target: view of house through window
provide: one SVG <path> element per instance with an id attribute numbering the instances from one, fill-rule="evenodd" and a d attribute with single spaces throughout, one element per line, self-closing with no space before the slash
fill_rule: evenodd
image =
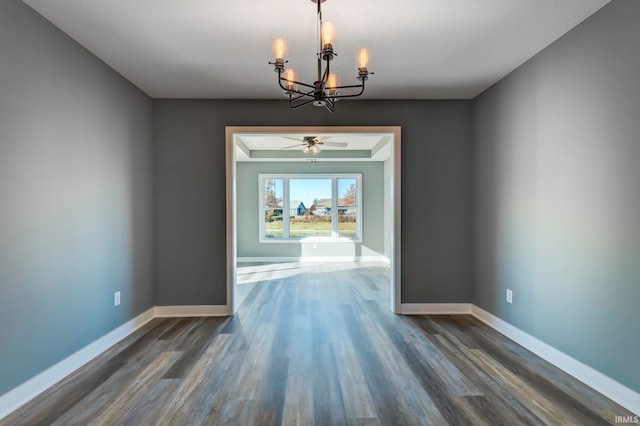
<path id="1" fill-rule="evenodd" d="M 332 185 L 332 179 L 320 178 L 298 179 L 289 179 L 289 197 L 291 208 L 289 219 L 289 236 L 293 238 L 316 237 L 332 237 L 331 195 Z"/>
<path id="2" fill-rule="evenodd" d="M 260 225 L 261 241 L 274 241 L 286 239 L 317 238 L 339 238 L 360 239 L 361 210 L 360 208 L 361 178 L 360 174 L 341 174 L 339 175 L 260 175 L 261 203 L 260 214 L 261 220 Z"/>

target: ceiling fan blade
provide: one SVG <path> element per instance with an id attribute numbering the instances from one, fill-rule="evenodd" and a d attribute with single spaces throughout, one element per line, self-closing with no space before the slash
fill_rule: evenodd
<path id="1" fill-rule="evenodd" d="M 348 146 L 348 143 L 340 142 L 319 142 L 319 143 L 327 146 L 331 146 L 345 148 Z"/>
<path id="2" fill-rule="evenodd" d="M 279 148 L 282 149 L 286 149 L 297 148 L 301 146 L 306 146 L 306 144 L 297 144 L 293 145 L 285 147 Z"/>
<path id="3" fill-rule="evenodd" d="M 301 139 L 289 137 L 282 136 L 283 139 L 288 139 L 297 141 L 302 142 L 305 140 Z"/>

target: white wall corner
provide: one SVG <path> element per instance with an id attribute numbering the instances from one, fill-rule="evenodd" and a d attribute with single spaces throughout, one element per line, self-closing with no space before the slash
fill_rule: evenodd
<path id="1" fill-rule="evenodd" d="M 640 393 L 622 384 L 551 346 L 477 306 L 471 304 L 471 314 L 484 323 L 562 370 L 635 414 L 640 415 Z"/>
<path id="2" fill-rule="evenodd" d="M 412 303 L 402 303 L 401 305 L 400 314 L 405 315 L 446 315 L 467 314 L 471 314 L 471 305 L 468 303 L 420 303 L 416 304 Z"/>
<path id="3" fill-rule="evenodd" d="M 43 392 L 78 369 L 83 366 L 102 353 L 143 326 L 154 318 L 154 307 L 144 312 L 64 359 L 8 392 L 0 396 L 0 420 Z"/>
<path id="4" fill-rule="evenodd" d="M 181 306 L 155 306 L 155 317 L 161 318 L 174 317 L 223 317 L 229 315 L 227 305 L 185 305 Z"/>

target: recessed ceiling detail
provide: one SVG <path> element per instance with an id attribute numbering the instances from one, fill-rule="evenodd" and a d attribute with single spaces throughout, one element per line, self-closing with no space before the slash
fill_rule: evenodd
<path id="1" fill-rule="evenodd" d="M 237 161 L 307 161 L 311 160 L 320 161 L 385 161 L 391 154 L 388 134 L 335 133 L 317 133 L 313 135 L 292 133 L 282 134 L 259 134 L 242 134 L 237 136 L 236 153 Z M 304 153 L 302 146 L 292 150 L 292 142 L 298 140 L 303 141 L 308 138 L 325 142 L 321 146 L 321 151 L 315 154 L 310 151 Z M 305 142 L 300 142 L 301 146 Z"/>
<path id="2" fill-rule="evenodd" d="M 271 55 L 271 31 L 275 25 L 287 25 L 292 60 L 296 61 L 298 77 L 303 81 L 314 79 L 316 65 L 305 60 L 308 52 L 316 47 L 316 16 L 309 12 L 310 2 L 302 0 L 252 0 L 225 2 L 194 0 L 54 0 L 23 0 L 122 75 L 154 98 L 275 99 L 282 99 L 281 91 L 274 90 L 273 72 L 267 63 Z M 375 84 L 368 87 L 363 99 L 470 99 L 479 94 L 605 5 L 610 0 L 393 0 L 335 0 L 323 3 L 323 13 L 330 15 L 339 32 L 335 36 L 342 52 L 353 52 L 364 41 L 373 48 L 369 67 L 376 70 Z M 355 58 L 345 54 L 334 59 L 344 73 L 355 68 Z"/>
<path id="3" fill-rule="evenodd" d="M 369 134 L 323 134 L 310 135 L 306 134 L 285 134 L 279 135 L 267 134 L 245 135 L 240 136 L 239 138 L 249 150 L 280 150 L 292 145 L 295 140 L 303 141 L 305 137 L 311 136 L 320 138 L 324 141 L 347 143 L 348 150 L 371 150 L 382 141 L 385 135 Z M 322 145 L 322 151 L 333 150 L 343 150 L 344 146 Z"/>

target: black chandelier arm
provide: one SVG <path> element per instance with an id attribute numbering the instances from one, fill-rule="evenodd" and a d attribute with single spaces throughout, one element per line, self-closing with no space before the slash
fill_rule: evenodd
<path id="1" fill-rule="evenodd" d="M 289 105 L 290 103 L 290 108 L 294 109 L 294 110 L 302 107 L 314 102 L 314 99 L 308 100 L 304 102 L 297 103 L 296 104 L 295 99 L 299 99 L 300 97 L 293 99 L 290 98 Z M 335 107 L 335 103 L 334 101 L 329 99 L 325 99 L 325 101 L 324 105 L 327 110 L 332 113 L 334 112 Z"/>
<path id="2" fill-rule="evenodd" d="M 335 90 L 343 89 L 360 88 L 359 92 L 350 94 L 340 95 L 327 95 L 326 98 L 329 99 L 339 99 L 355 97 L 361 96 L 364 93 L 365 89 L 365 84 L 364 79 L 360 85 L 358 85 L 340 86 L 335 88 Z"/>
<path id="3" fill-rule="evenodd" d="M 297 103 L 296 104 L 296 100 L 300 99 L 302 97 L 292 98 L 290 97 L 289 103 L 291 108 L 293 109 L 297 109 L 304 106 L 314 102 L 314 99 L 311 99 L 303 102 Z"/>
<path id="4" fill-rule="evenodd" d="M 281 76 L 282 72 L 281 70 L 278 70 L 278 83 L 281 88 L 287 92 L 291 92 L 296 93 L 302 95 L 308 95 L 307 93 L 297 90 L 286 87 L 282 84 L 283 81 L 303 86 L 315 90 L 315 86 L 314 86 L 296 81 L 291 81 L 286 79 Z"/>
<path id="5" fill-rule="evenodd" d="M 293 90 L 289 89 L 282 84 L 283 81 L 293 83 L 294 85 L 298 85 L 306 87 L 315 90 L 315 86 L 293 80 L 287 80 L 287 79 L 283 77 L 279 77 L 279 84 L 282 89 L 287 91 L 294 92 L 301 94 L 306 93 L 297 90 Z"/>
<path id="6" fill-rule="evenodd" d="M 301 99 L 307 97 L 312 98 L 313 101 L 315 99 L 314 95 L 314 91 L 311 91 L 307 93 L 297 92 L 294 93 L 299 93 L 299 95 L 294 97 L 291 95 L 295 92 L 291 91 L 288 91 L 290 99 L 290 103 L 292 101 L 296 101 L 299 99 Z"/>
<path id="7" fill-rule="evenodd" d="M 324 106 L 330 113 L 333 113 L 335 108 L 335 102 L 331 99 L 326 98 Z"/>
<path id="8" fill-rule="evenodd" d="M 364 82 L 363 82 L 360 84 L 354 85 L 338 86 L 333 89 L 336 89 L 338 90 L 343 89 L 360 88 L 361 88 L 364 86 Z"/>
<path id="9" fill-rule="evenodd" d="M 309 97 L 313 98 L 314 96 L 315 89 L 308 92 L 304 92 L 294 89 L 290 89 L 285 87 L 280 84 L 280 86 L 284 91 L 285 89 L 285 95 L 288 94 L 293 94 L 300 95 L 296 97 L 298 98 Z M 296 84 L 298 84 L 297 81 Z"/>
<path id="10" fill-rule="evenodd" d="M 326 65 L 324 73 L 321 80 L 322 81 L 325 83 L 329 80 L 328 79 L 330 72 L 330 61 L 328 58 L 326 61 Z"/>

